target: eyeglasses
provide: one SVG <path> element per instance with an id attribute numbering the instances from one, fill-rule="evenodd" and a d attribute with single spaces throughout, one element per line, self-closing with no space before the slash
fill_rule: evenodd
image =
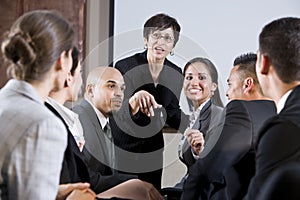
<path id="1" fill-rule="evenodd" d="M 159 33 L 152 33 L 151 36 L 153 39 L 158 40 L 161 38 L 163 38 L 165 42 L 166 41 L 168 43 L 170 43 L 174 41 L 174 38 L 172 36 L 166 35 L 164 36 Z"/>

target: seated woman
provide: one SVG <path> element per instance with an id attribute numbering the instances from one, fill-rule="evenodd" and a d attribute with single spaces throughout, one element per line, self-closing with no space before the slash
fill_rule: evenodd
<path id="1" fill-rule="evenodd" d="M 188 167 L 187 173 L 180 182 L 175 185 L 175 188 L 165 188 L 161 190 L 161 194 L 168 196 L 168 198 L 179 199 L 181 195 L 183 185 L 189 172 L 190 167 L 192 166 L 199 157 L 200 153 L 204 148 L 204 140 L 209 139 L 214 130 L 222 120 L 223 116 L 223 104 L 220 98 L 218 87 L 218 74 L 215 66 L 209 59 L 198 57 L 191 60 L 185 65 L 183 73 L 184 77 L 183 88 L 185 94 L 191 106 L 192 113 L 190 116 L 190 122 L 182 137 L 178 147 L 178 151 L 179 159 Z"/>
<path id="2" fill-rule="evenodd" d="M 188 174 L 190 166 L 192 166 L 199 157 L 200 152 L 204 149 L 204 140 L 208 140 L 209 136 L 208 131 L 214 128 L 218 124 L 219 120 L 222 116 L 223 107 L 218 88 L 218 74 L 215 66 L 209 59 L 197 57 L 191 60 L 185 65 L 183 73 L 184 77 L 183 89 L 186 96 L 191 103 L 192 114 L 190 116 L 190 123 L 183 135 L 178 148 L 179 159 L 187 166 L 188 170 L 187 174 Z M 175 186 L 182 188 L 182 184 L 185 179 L 184 177 L 181 182 Z"/>

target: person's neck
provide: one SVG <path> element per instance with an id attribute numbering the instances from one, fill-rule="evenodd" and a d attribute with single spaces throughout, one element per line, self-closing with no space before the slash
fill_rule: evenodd
<path id="1" fill-rule="evenodd" d="M 258 91 L 253 92 L 251 93 L 246 95 L 243 100 L 251 101 L 252 100 L 272 100 L 272 99 L 265 96 L 260 92 Z"/>
<path id="2" fill-rule="evenodd" d="M 202 105 L 203 108 L 204 104 L 208 102 L 210 100 L 208 99 L 204 99 L 206 100 L 198 101 L 192 101 L 194 109 L 195 110 L 196 110 Z"/>
<path id="3" fill-rule="evenodd" d="M 62 88 L 62 90 L 54 92 L 50 92 L 49 97 L 50 97 L 56 101 L 57 102 L 61 104 L 61 105 L 65 105 L 64 104 L 67 100 L 65 93 L 63 90 Z"/>
<path id="4" fill-rule="evenodd" d="M 291 90 L 297 86 L 300 85 L 300 81 L 295 81 L 291 83 L 287 83 L 277 84 L 276 91 L 275 88 L 271 91 L 273 91 L 271 95 L 270 96 L 275 102 L 276 105 L 278 105 L 279 101 L 282 97 L 285 94 L 290 90 Z"/>
<path id="5" fill-rule="evenodd" d="M 149 53 L 149 50 L 147 53 L 147 60 L 149 64 L 150 65 L 157 68 L 161 67 L 161 69 L 164 63 L 165 59 L 166 58 L 160 59 L 159 59 Z"/>
<path id="6" fill-rule="evenodd" d="M 40 96 L 43 102 L 45 102 L 46 97 L 48 96 L 50 92 L 54 89 L 53 86 L 53 82 L 51 82 L 50 80 L 46 80 L 42 82 L 33 81 L 29 83 L 34 87 L 36 91 Z"/>

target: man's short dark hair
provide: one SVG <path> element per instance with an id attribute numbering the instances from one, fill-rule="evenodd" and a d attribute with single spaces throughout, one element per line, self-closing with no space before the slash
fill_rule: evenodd
<path id="1" fill-rule="evenodd" d="M 269 60 L 280 79 L 285 83 L 289 83 L 300 80 L 300 18 L 292 17 L 285 17 L 273 21 L 265 26 L 259 36 L 259 50 L 261 54 L 268 56 Z"/>

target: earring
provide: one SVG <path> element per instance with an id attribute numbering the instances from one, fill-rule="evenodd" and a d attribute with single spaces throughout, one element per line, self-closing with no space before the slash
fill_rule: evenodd
<path id="1" fill-rule="evenodd" d="M 172 56 L 174 55 L 174 51 L 172 50 L 170 53 L 171 57 Z"/>
<path id="2" fill-rule="evenodd" d="M 214 95 L 214 91 L 211 91 L 211 95 L 213 96 Z"/>
<path id="3" fill-rule="evenodd" d="M 148 47 L 146 43 L 144 46 L 144 49 L 147 49 Z"/>

